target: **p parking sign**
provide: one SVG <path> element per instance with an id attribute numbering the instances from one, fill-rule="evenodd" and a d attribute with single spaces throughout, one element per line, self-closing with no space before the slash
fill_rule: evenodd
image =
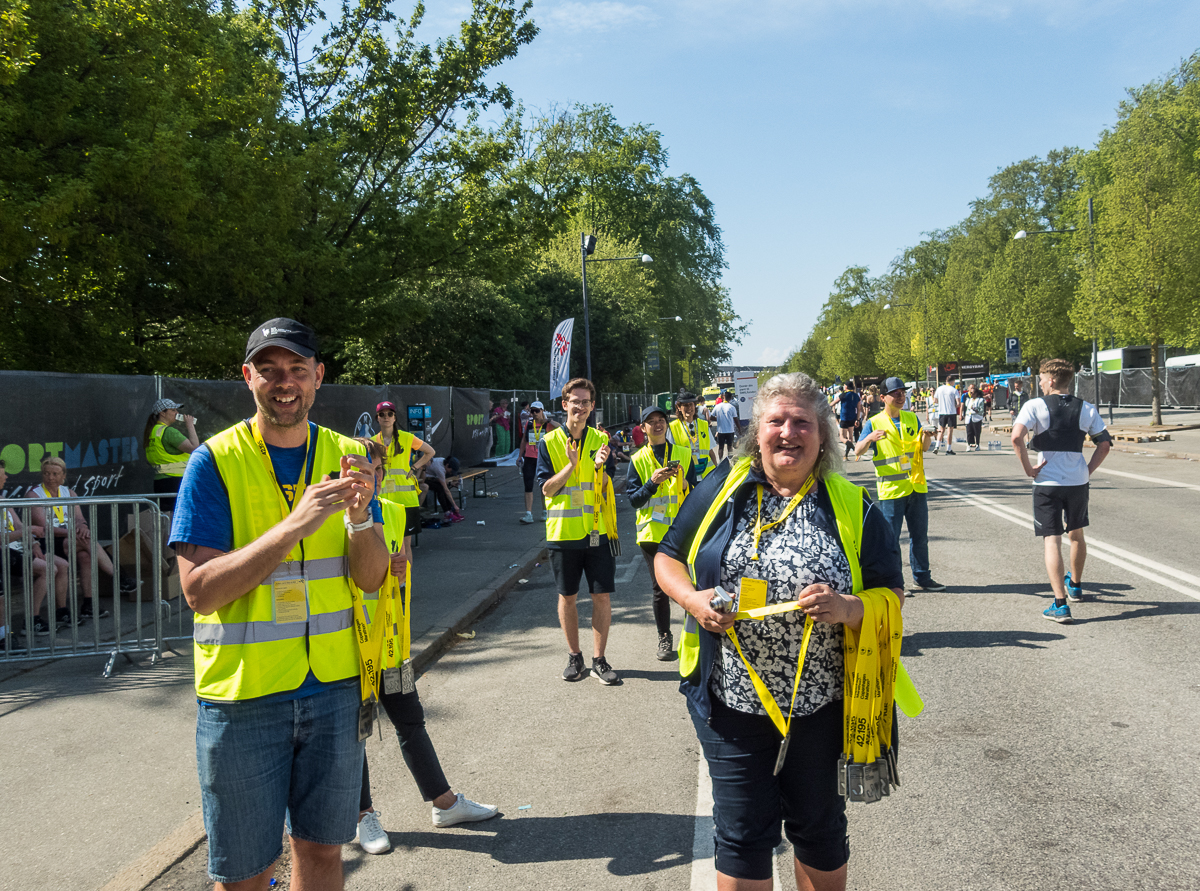
<path id="1" fill-rule="evenodd" d="M 1022 360 L 1022 356 L 1019 338 L 1013 337 L 1007 337 L 1005 340 L 1005 346 L 1006 364 L 1013 365 L 1019 365 Z"/>

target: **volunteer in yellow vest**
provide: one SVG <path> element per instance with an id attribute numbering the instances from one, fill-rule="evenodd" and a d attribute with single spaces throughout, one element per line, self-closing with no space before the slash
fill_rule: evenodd
<path id="1" fill-rule="evenodd" d="M 860 743 L 843 735 L 843 703 L 853 671 L 853 702 L 863 701 L 858 666 L 868 664 L 856 645 L 860 637 L 891 659 L 900 650 L 901 557 L 888 525 L 860 488 L 839 475 L 838 428 L 821 388 L 805 374 L 776 374 L 759 390 L 736 462 L 723 464 L 691 494 L 660 545 L 655 571 L 662 587 L 689 615 L 680 644 L 681 686 L 712 777 L 718 888 L 769 888 L 774 848 L 780 843 L 781 823 L 793 845 L 797 888 L 845 889 L 848 848 L 845 800 L 838 792 L 839 755 Z M 873 742 L 892 743 L 891 702 L 880 698 Z M 751 609 L 763 618 L 740 616 Z"/>
<path id="2" fill-rule="evenodd" d="M 564 680 L 577 682 L 588 675 L 579 641 L 577 597 L 582 576 L 586 575 L 592 602 L 593 655 L 591 673 L 604 685 L 616 684 L 618 677 L 604 657 L 611 620 L 610 596 L 615 586 L 615 556 L 609 540 L 616 538 L 612 478 L 615 468 L 607 434 L 586 424 L 595 400 L 595 386 L 585 378 L 574 378 L 562 390 L 562 405 L 567 417 L 565 426 L 546 435 L 539 444 L 536 483 L 547 508 L 546 539 L 558 594 L 558 617 L 568 645 L 569 661 L 562 674 Z"/>
<path id="3" fill-rule="evenodd" d="M 907 393 L 907 386 L 898 377 L 889 377 L 884 382 L 884 410 L 866 421 L 854 450 L 857 457 L 872 449 L 876 475 L 877 501 L 880 512 L 888 519 L 898 543 L 903 523 L 907 522 L 910 539 L 910 568 L 914 577 L 916 590 L 941 591 L 946 587 L 934 581 L 930 573 L 928 550 L 928 517 L 927 486 L 923 468 L 923 454 L 928 449 L 932 432 L 923 428 L 917 415 L 902 409 Z"/>
<path id="4" fill-rule="evenodd" d="M 530 418 L 524 426 L 518 448 L 521 459 L 522 473 L 525 490 L 525 502 L 526 512 L 518 521 L 524 525 L 532 525 L 535 521 L 532 511 L 534 486 L 536 475 L 539 444 L 546 435 L 560 426 L 546 415 L 542 401 L 534 401 L 529 409 Z M 546 510 L 542 510 L 542 521 L 546 519 Z"/>
<path id="5" fill-rule="evenodd" d="M 363 591 L 378 591 L 387 575 L 388 552 L 372 518 L 374 479 L 361 445 L 307 420 L 324 373 L 314 330 L 291 319 L 277 318 L 259 325 L 249 336 L 242 372 L 256 403 L 256 414 L 215 436 L 191 454 L 172 523 L 171 542 L 177 552 L 183 593 L 195 613 L 194 640 L 198 710 L 196 746 L 202 802 L 209 847 L 209 871 L 220 888 L 266 888 L 280 849 L 280 827 L 286 819 L 291 841 L 293 884 L 314 888 L 342 888 L 341 845 L 355 839 L 363 757 L 360 729 L 368 728 L 371 705 L 364 715 L 351 580 Z"/>
<path id="6" fill-rule="evenodd" d="M 634 453 L 628 474 L 626 494 L 636 511 L 637 540 L 648 567 L 652 588 L 652 606 L 659 638 L 657 654 L 658 661 L 670 661 L 675 657 L 671 629 L 670 601 L 658 583 L 654 571 L 654 560 L 660 542 L 674 520 L 687 493 L 698 484 L 690 450 L 686 446 L 669 443 L 666 438 L 668 422 L 665 412 L 657 406 L 649 406 L 641 414 L 641 426 L 647 438 L 647 444 Z"/>
<path id="7" fill-rule="evenodd" d="M 420 505 L 420 491 L 417 473 L 432 461 L 436 454 L 434 448 L 414 435 L 402 429 L 397 420 L 397 409 L 394 403 L 385 400 L 377 405 L 376 418 L 381 430 L 373 439 L 386 447 L 384 484 L 379 497 L 405 507 L 406 520 L 404 540 L 405 555 L 409 560 L 412 556 L 411 539 L 419 531 L 421 520 Z"/>
<path id="8" fill-rule="evenodd" d="M 696 466 L 696 476 L 701 479 L 710 474 L 717 464 L 716 454 L 712 447 L 709 422 L 697 416 L 697 396 L 681 388 L 675 400 L 676 419 L 671 421 L 669 431 L 671 441 L 689 448 Z"/>
<path id="9" fill-rule="evenodd" d="M 186 429 L 186 434 L 174 427 L 181 404 L 163 397 L 155 402 L 145 427 L 143 438 L 143 447 L 146 460 L 155 470 L 153 492 L 163 494 L 173 494 L 178 492 L 190 453 L 200 446 L 200 442 L 195 427 L 195 418 L 189 414 L 182 416 Z M 158 503 L 163 511 L 173 510 L 175 498 L 161 498 Z"/>
<path id="10" fill-rule="evenodd" d="M 403 549 L 405 515 L 403 507 L 385 499 L 381 501 L 383 522 L 376 522 L 376 529 L 390 551 L 390 575 L 382 590 L 365 596 L 366 621 L 373 622 L 380 604 L 384 603 L 387 639 L 381 666 L 384 670 L 379 699 L 397 734 L 402 756 L 424 800 L 432 803 L 432 823 L 439 828 L 486 820 L 498 815 L 498 807 L 475 802 L 451 789 L 426 728 L 424 713 L 415 684 L 415 675 L 410 658 L 410 631 L 411 601 L 408 586 L 401 587 L 406 577 L 407 562 Z M 373 807 L 368 764 L 364 755 L 362 770 L 357 841 L 367 853 L 382 854 L 391 848 L 390 838 L 379 821 L 380 812 Z M 377 484 L 385 482 L 384 446 L 376 440 L 357 440 L 367 448 Z"/>

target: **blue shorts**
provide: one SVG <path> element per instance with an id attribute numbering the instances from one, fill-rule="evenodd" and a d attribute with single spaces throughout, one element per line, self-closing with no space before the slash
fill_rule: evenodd
<path id="1" fill-rule="evenodd" d="M 209 846 L 209 873 L 215 880 L 227 883 L 249 879 L 267 870 L 282 853 L 282 832 L 285 824 L 290 835 L 309 842 L 338 845 L 350 842 L 356 835 L 364 746 L 357 738 L 358 679 L 350 683 L 333 684 L 310 696 L 289 701 L 199 702 L 196 739 L 198 768 L 205 824 Z"/>

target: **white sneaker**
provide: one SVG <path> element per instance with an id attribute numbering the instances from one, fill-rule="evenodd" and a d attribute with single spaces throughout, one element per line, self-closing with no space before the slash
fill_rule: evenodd
<path id="1" fill-rule="evenodd" d="M 456 802 L 451 808 L 443 809 L 433 806 L 432 811 L 432 817 L 433 825 L 438 828 L 446 828 L 460 823 L 485 821 L 494 817 L 498 814 L 498 807 L 474 802 L 466 798 L 462 793 L 458 793 Z"/>
<path id="2" fill-rule="evenodd" d="M 519 520 L 520 523 L 526 525 L 532 524 L 535 522 L 532 515 L 532 511 L 526 511 L 523 515 Z"/>
<path id="3" fill-rule="evenodd" d="M 542 516 L 541 518 L 544 523 L 547 519 L 548 515 L 548 511 L 544 509 L 542 512 Z"/>
<path id="4" fill-rule="evenodd" d="M 381 854 L 390 850 L 392 846 L 388 835 L 379 822 L 379 813 L 375 811 L 369 811 L 361 817 L 358 823 L 356 834 L 356 840 L 365 851 L 372 854 Z"/>

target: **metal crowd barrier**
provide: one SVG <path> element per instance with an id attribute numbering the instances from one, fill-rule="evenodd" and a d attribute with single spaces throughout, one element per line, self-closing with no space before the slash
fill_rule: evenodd
<path id="1" fill-rule="evenodd" d="M 149 653 L 153 664 L 161 658 L 164 641 L 163 612 L 174 612 L 163 598 L 163 517 L 156 495 L 41 499 L 0 499 L 0 528 L 5 529 L 4 558 L 0 560 L 0 602 L 4 610 L 3 623 L 8 626 L 7 647 L 0 651 L 0 664 L 82 656 L 109 655 L 102 675 L 111 676 L 117 657 Z M 67 578 L 66 605 L 70 619 L 62 629 L 56 621 L 56 587 L 60 571 L 49 535 L 42 548 L 44 568 L 35 567 L 32 512 L 41 509 L 48 527 L 53 527 L 51 517 L 54 507 L 65 507 L 64 544 Z M 110 556 L 114 570 L 111 582 L 111 617 L 99 618 L 102 611 L 99 561 L 101 520 L 105 521 L 112 537 Z M 81 610 L 84 602 L 77 557 L 86 550 L 92 555 L 89 572 L 95 616 L 80 625 Z M 133 566 L 121 565 L 122 518 L 132 517 Z M 141 511 L 149 510 L 149 578 L 143 578 L 144 552 Z M 135 581 L 134 602 L 126 603 L 119 584 L 123 569 Z M 38 613 L 34 609 L 34 588 L 39 576 L 44 576 L 45 594 Z M 89 528 L 90 544 L 86 547 L 79 541 L 77 507 Z M 35 615 L 43 615 L 50 628 L 48 632 L 35 631 Z M 20 530 L 8 531 L 9 517 L 5 509 L 13 511 L 20 522 Z M 179 627 L 185 622 L 181 602 Z M 12 563 L 19 563 L 20 573 L 14 573 Z M 8 555 L 19 551 L 16 561 Z M 9 548 L 14 541 L 20 548 Z"/>

